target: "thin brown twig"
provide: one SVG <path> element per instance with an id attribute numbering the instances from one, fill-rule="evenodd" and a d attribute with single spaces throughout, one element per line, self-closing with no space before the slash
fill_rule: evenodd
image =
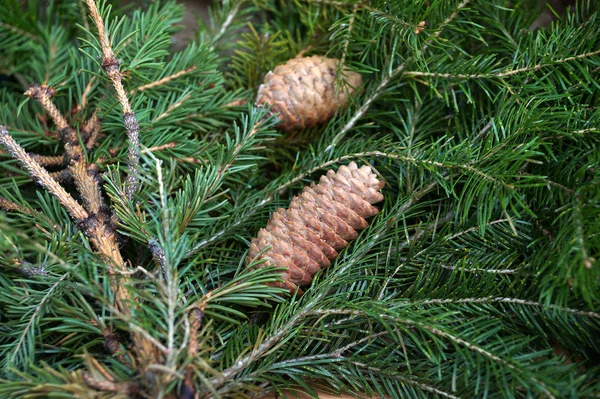
<path id="1" fill-rule="evenodd" d="M 151 147 L 143 150 L 140 152 L 143 154 L 150 152 L 161 151 L 167 149 L 174 148 L 178 145 L 177 144 L 176 142 L 171 142 L 158 146 Z"/>
<path id="2" fill-rule="evenodd" d="M 543 68 L 568 62 L 580 59 L 589 58 L 600 54 L 600 50 L 590 52 L 553 61 L 543 64 L 537 64 L 533 66 L 519 68 L 510 70 L 506 70 L 494 73 L 482 74 L 466 74 L 444 73 L 413 71 L 408 71 L 404 72 L 404 76 L 435 77 L 439 78 L 460 79 L 472 79 L 495 78 L 501 78 L 522 73 L 533 72 Z"/>
<path id="3" fill-rule="evenodd" d="M 69 126 L 65 118 L 60 111 L 59 111 L 51 100 L 51 97 L 55 94 L 53 89 L 46 85 L 33 84 L 24 94 L 31 98 L 36 99 L 48 113 L 51 117 L 58 129 L 61 130 L 68 128 Z"/>
<path id="4" fill-rule="evenodd" d="M 88 387 L 101 391 L 118 393 L 122 394 L 133 395 L 137 394 L 139 392 L 140 388 L 139 384 L 132 382 L 128 382 L 116 383 L 111 381 L 95 379 L 90 373 L 83 371 L 82 376 L 83 380 Z"/>
<path id="5" fill-rule="evenodd" d="M 102 65 L 114 88 L 123 113 L 123 120 L 129 141 L 128 156 L 128 173 L 125 182 L 126 187 L 125 191 L 128 199 L 132 199 L 139 186 L 139 180 L 137 177 L 137 173 L 139 162 L 139 124 L 128 100 L 122 81 L 122 75 L 119 68 L 120 63 L 115 57 L 110 41 L 106 32 L 104 23 L 94 0 L 85 0 L 88 6 L 92 18 L 97 28 L 103 54 Z"/>
<path id="6" fill-rule="evenodd" d="M 101 123 L 95 111 L 90 118 L 86 121 L 82 128 L 82 133 L 86 139 L 85 144 L 86 149 L 92 149 L 96 144 L 96 142 L 100 134 L 101 130 Z"/>
<path id="7" fill-rule="evenodd" d="M 7 199 L 3 197 L 0 197 L 0 209 L 2 209 L 7 212 L 13 212 L 25 214 L 32 216 L 33 216 L 33 211 L 30 209 L 22 206 Z"/>
<path id="8" fill-rule="evenodd" d="M 198 334 L 201 327 L 203 315 L 203 311 L 197 308 L 193 308 L 190 313 L 190 332 L 188 348 L 188 356 L 190 359 L 194 359 L 198 352 L 198 343 L 199 339 Z M 182 389 L 181 396 L 183 398 L 194 398 L 196 393 L 195 391 L 193 378 L 194 372 L 194 364 L 190 363 L 186 368 L 184 384 Z"/>
<path id="9" fill-rule="evenodd" d="M 198 66 L 193 66 L 191 67 L 177 72 L 156 81 L 151 82 L 147 84 L 140 86 L 129 91 L 130 95 L 135 93 L 159 86 L 169 82 L 181 76 L 192 72 L 196 70 Z"/>
<path id="10" fill-rule="evenodd" d="M 53 166 L 59 166 L 63 164 L 64 162 L 64 157 L 62 156 L 50 156 L 36 155 L 32 155 L 33 159 L 37 162 L 42 166 L 44 167 Z"/>
<path id="11" fill-rule="evenodd" d="M 191 93 L 187 93 L 187 94 L 183 96 L 180 100 L 170 105 L 165 111 L 155 118 L 154 117 L 153 122 L 155 122 L 169 115 L 173 110 L 178 108 L 186 101 L 191 97 Z"/>
<path id="12" fill-rule="evenodd" d="M 86 109 L 87 103 L 87 99 L 93 87 L 97 80 L 97 76 L 92 76 L 88 82 L 82 94 L 80 105 L 79 103 L 76 108 L 76 112 L 78 112 L 83 109 Z"/>
<path id="13" fill-rule="evenodd" d="M 103 203 L 99 183 L 96 177 L 97 167 L 88 164 L 82 147 L 79 142 L 77 134 L 69 125 L 64 117 L 58 110 L 50 98 L 54 91 L 47 86 L 35 84 L 30 87 L 25 94 L 32 98 L 36 99 L 50 115 L 57 126 L 59 130 L 59 136 L 65 144 L 65 156 L 68 166 L 68 170 L 71 175 L 83 201 L 85 209 L 92 215 L 97 215 L 102 207 Z"/>
<path id="14" fill-rule="evenodd" d="M 51 172 L 48 174 L 58 182 L 63 183 L 72 182 L 73 178 L 69 169 L 64 169 L 62 170 Z"/>
<path id="15" fill-rule="evenodd" d="M 84 222 L 89 216 L 88 212 L 67 192 L 49 174 L 45 169 L 41 166 L 9 135 L 7 130 L 4 126 L 0 126 L 0 144 L 4 146 L 6 150 L 11 156 L 19 161 L 37 183 L 57 198 L 76 222 Z"/>

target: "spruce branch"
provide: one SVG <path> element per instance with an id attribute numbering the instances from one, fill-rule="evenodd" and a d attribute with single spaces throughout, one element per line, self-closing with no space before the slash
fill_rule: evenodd
<path id="1" fill-rule="evenodd" d="M 53 285 L 49 288 L 35 307 L 32 313 L 28 315 L 28 321 L 16 342 L 16 343 L 9 356 L 8 360 L 8 364 L 15 364 L 15 361 L 23 346 L 28 345 L 27 340 L 28 335 L 35 329 L 40 315 L 47 310 L 46 309 L 48 303 L 58 288 L 62 283 L 70 274 L 68 271 L 55 281 Z"/>
<path id="2" fill-rule="evenodd" d="M 238 361 L 232 366 L 222 371 L 220 375 L 210 380 L 210 388 L 217 389 L 221 387 L 229 380 L 234 378 L 245 369 L 248 365 L 264 356 L 287 335 L 290 331 L 301 323 L 326 296 L 329 292 L 330 288 L 326 288 L 319 291 L 297 313 L 293 314 L 287 322 L 281 326 L 267 339 L 257 346 L 247 355 Z M 439 182 L 434 182 L 413 194 L 407 201 L 394 212 L 396 214 L 402 214 L 413 206 L 428 193 L 438 186 Z M 387 230 L 393 227 L 391 224 L 380 227 L 371 237 L 370 242 L 373 243 Z M 335 276 L 343 276 L 353 264 L 351 260 L 349 260 L 337 269 Z M 353 253 L 352 258 L 360 257 L 360 253 Z M 330 281 L 330 284 L 334 281 L 333 277 Z"/>
<path id="3" fill-rule="evenodd" d="M 133 94 L 137 92 L 143 92 L 141 91 L 152 89 L 170 82 L 180 77 L 190 73 L 194 71 L 199 67 L 193 66 L 177 72 L 165 77 L 130 90 L 129 95 Z"/>
<path id="4" fill-rule="evenodd" d="M 175 110 L 176 110 L 182 106 L 185 102 L 191 98 L 192 98 L 192 94 L 190 91 L 189 93 L 183 94 L 180 99 L 176 102 L 172 103 L 164 112 L 155 117 L 152 121 L 154 123 L 168 116 Z"/>
<path id="5" fill-rule="evenodd" d="M 30 278 L 36 278 L 36 277 L 40 278 L 48 276 L 48 272 L 44 266 L 44 265 L 37 266 L 27 261 L 20 259 L 14 259 L 14 263 L 17 265 L 16 272 L 25 277 Z"/>
<path id="6" fill-rule="evenodd" d="M 544 310 L 554 310 L 568 313 L 570 314 L 592 318 L 600 320 L 600 313 L 571 308 L 550 304 L 546 304 L 534 301 L 526 300 L 518 298 L 496 297 L 487 296 L 487 297 L 462 298 L 456 299 L 452 298 L 446 299 L 431 299 L 420 301 L 415 301 L 415 305 L 434 305 L 457 304 L 497 303 L 515 304 L 541 308 Z"/>
<path id="7" fill-rule="evenodd" d="M 57 198 L 77 223 L 83 223 L 89 218 L 89 213 L 61 186 L 50 176 L 48 172 L 33 159 L 9 134 L 6 128 L 0 125 L 0 143 L 12 157 L 18 160 L 36 182 Z"/>
<path id="8" fill-rule="evenodd" d="M 14 212 L 24 214 L 31 216 L 33 216 L 34 212 L 30 209 L 13 202 L 3 197 L 0 197 L 0 209 L 2 209 L 6 211 L 7 212 Z"/>
<path id="9" fill-rule="evenodd" d="M 122 81 L 122 75 L 119 69 L 120 62 L 116 59 L 108 36 L 105 30 L 105 25 L 96 5 L 95 0 L 85 0 L 97 29 L 103 55 L 102 66 L 113 85 L 123 113 L 123 121 L 127 134 L 129 142 L 128 153 L 128 173 L 125 181 L 127 198 L 131 200 L 139 187 L 139 183 L 137 175 L 139 164 L 139 125 L 135 115 L 129 103 Z"/>
<path id="10" fill-rule="evenodd" d="M 389 83 L 402 74 L 408 65 L 414 58 L 410 57 L 384 77 L 372 92 L 366 98 L 363 103 L 344 126 L 340 130 L 333 138 L 324 151 L 331 153 L 337 145 L 355 125 L 358 120 L 369 110 L 372 104 L 385 90 Z M 438 29 L 425 43 L 420 50 L 422 54 L 443 32 L 445 28 L 458 16 L 460 10 L 465 8 L 470 2 L 470 0 L 463 0 L 456 8 L 454 12 L 442 22 Z"/>
<path id="11" fill-rule="evenodd" d="M 598 202 L 597 71 L 599 14 L 578 9 L 551 29 L 527 34 L 531 2 L 477 1 L 397 2 L 350 0 L 226 1 L 214 8 L 211 27 L 184 51 L 171 53 L 169 37 L 182 9 L 172 0 L 159 7 L 156 2 L 116 21 L 105 0 L 79 2 L 79 8 L 41 10 L 38 3 L 20 7 L 0 6 L 0 92 L 0 119 L 9 133 L 88 216 L 80 223 L 48 189 L 34 189 L 9 151 L 0 153 L 0 262 L 6 273 L 0 276 L 0 307 L 7 322 L 0 333 L 0 397 L 47 396 L 257 397 L 276 392 L 347 392 L 358 396 L 399 397 L 593 396 L 599 390 L 598 369 L 591 366 L 598 349 Z M 351 160 L 369 163 L 385 186 L 381 212 L 301 297 L 281 298 L 270 285 L 281 270 L 243 268 L 249 236 L 264 225 L 266 217 L 321 171 Z M 260 110 L 245 106 L 260 76 L 274 64 L 305 52 L 333 55 L 364 75 L 364 94 L 323 128 L 303 131 L 292 138 L 278 138 Z M 128 152 L 137 145 L 123 135 L 124 99 L 138 122 L 146 121 L 136 163 Z M 100 55 L 101 72 L 92 70 L 95 60 L 80 58 L 89 45 Z M 556 342 L 572 355 L 572 365 L 551 349 Z M 45 110 L 23 106 L 24 91 Z M 128 165 L 124 174 L 113 164 L 124 157 Z M 78 37 L 77 23 L 86 26 L 87 40 Z M 109 168 L 103 184 L 96 166 Z M 136 177 L 136 190 L 131 194 L 130 177 Z M 257 29 L 255 16 L 268 19 Z M 62 91 L 55 99 L 51 86 Z M 54 286 L 67 270 L 70 275 Z"/>
<path id="12" fill-rule="evenodd" d="M 62 165 L 64 161 L 64 157 L 62 156 L 48 156 L 36 155 L 32 155 L 34 160 L 40 164 L 41 166 L 46 167 L 58 166 Z"/>
<path id="13" fill-rule="evenodd" d="M 212 38 L 212 42 L 210 48 L 211 51 L 215 50 L 218 45 L 220 41 L 228 30 L 230 26 L 233 22 L 240 10 L 241 2 L 236 2 L 234 6 L 230 8 L 228 12 L 225 20 L 220 27 L 220 28 L 216 35 Z"/>
<path id="14" fill-rule="evenodd" d="M 65 158 L 68 165 L 68 170 L 73 179 L 87 211 L 92 215 L 98 215 L 103 205 L 99 183 L 96 178 L 97 168 L 95 165 L 88 165 L 85 154 L 74 129 L 70 127 L 66 120 L 51 100 L 54 90 L 45 85 L 33 84 L 25 94 L 32 98 L 36 99 L 50 115 L 59 130 L 58 135 L 65 144 Z M 91 129 L 100 129 L 94 125 L 99 125 L 97 118 L 93 116 L 84 127 L 84 131 Z M 86 132 L 95 139 L 96 133 Z"/>
<path id="15" fill-rule="evenodd" d="M 478 354 L 489 361 L 494 363 L 501 364 L 509 369 L 516 375 L 522 378 L 524 377 L 535 383 L 545 396 L 549 398 L 554 399 L 555 397 L 546 384 L 530 372 L 526 370 L 517 362 L 500 355 L 480 344 L 461 338 L 459 334 L 451 329 L 441 326 L 437 326 L 433 323 L 419 321 L 408 318 L 395 316 L 386 312 L 377 315 L 377 317 L 385 321 L 400 325 L 404 325 L 408 327 L 416 327 L 432 334 L 433 335 L 447 340 L 459 347 L 463 347 L 470 351 Z M 371 318 L 372 315 L 362 310 L 350 309 L 332 309 L 322 310 L 316 309 L 308 312 L 307 316 L 317 315 L 322 316 L 326 316 L 339 315 L 357 317 Z"/>
<path id="16" fill-rule="evenodd" d="M 464 74 L 427 72 L 417 71 L 405 71 L 402 76 L 413 77 L 428 77 L 454 79 L 493 79 L 502 78 L 524 73 L 534 72 L 541 69 L 583 59 L 590 58 L 600 55 L 600 50 L 589 52 L 556 60 L 542 64 L 514 69 L 505 69 L 498 72 L 494 72 L 482 74 Z"/>
<path id="17" fill-rule="evenodd" d="M 42 167 L 9 135 L 7 130 L 4 126 L 0 126 L 0 143 L 4 146 L 8 153 L 20 162 L 36 182 L 57 198 L 77 224 L 81 228 L 107 264 L 111 287 L 115 296 L 115 303 L 117 308 L 126 315 L 131 314 L 130 305 L 131 299 L 127 289 L 119 283 L 119 272 L 126 270 L 126 265 L 121 255 L 115 232 L 110 223 L 110 215 L 103 211 L 99 183 L 90 172 L 81 148 L 74 132 L 49 98 L 52 90 L 35 84 L 27 93 L 37 99 L 48 111 L 61 132 L 61 136 L 64 140 L 66 152 L 72 159 L 69 169 L 72 176 L 88 210 L 83 207 L 53 179 L 47 171 Z M 143 337 L 134 333 L 133 337 L 137 354 L 148 364 L 155 354 L 154 347 Z"/>

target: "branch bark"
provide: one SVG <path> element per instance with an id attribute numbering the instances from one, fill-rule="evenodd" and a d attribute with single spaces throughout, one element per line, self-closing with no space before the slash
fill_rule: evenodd
<path id="1" fill-rule="evenodd" d="M 120 63 L 115 57 L 110 40 L 106 32 L 104 23 L 94 0 L 85 0 L 92 18 L 97 28 L 103 56 L 102 61 L 102 65 L 114 88 L 123 113 L 123 121 L 127 134 L 129 142 L 128 155 L 128 173 L 125 182 L 125 190 L 127 198 L 131 200 L 139 187 L 139 181 L 137 176 L 137 172 L 139 164 L 139 124 L 128 100 L 127 95 L 122 82 L 122 75 L 120 72 Z"/>

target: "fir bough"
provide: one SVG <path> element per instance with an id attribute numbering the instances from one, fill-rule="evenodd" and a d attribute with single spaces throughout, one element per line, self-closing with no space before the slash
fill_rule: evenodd
<path id="1" fill-rule="evenodd" d="M 580 1 L 563 20 L 537 32 L 526 30 L 537 15 L 533 1 L 355 1 L 288 0 L 224 1 L 214 8 L 210 25 L 183 52 L 170 53 L 170 41 L 183 10 L 173 2 L 153 2 L 128 14 L 101 1 L 21 2 L 9 0 L 0 5 L 0 259 L 0 397 L 242 397 L 298 389 L 315 395 L 317 389 L 388 397 L 586 397 L 600 392 L 600 313 L 599 123 L 600 17 L 592 2 Z M 327 170 L 352 162 L 371 164 L 385 183 L 382 209 L 353 243 L 298 296 L 267 285 L 278 281 L 281 269 L 244 267 L 250 241 L 274 211 Z M 327 124 L 288 136 L 277 132 L 267 110 L 253 107 L 258 83 L 272 67 L 297 56 L 321 55 L 339 59 L 341 67 L 363 74 L 361 92 Z"/>

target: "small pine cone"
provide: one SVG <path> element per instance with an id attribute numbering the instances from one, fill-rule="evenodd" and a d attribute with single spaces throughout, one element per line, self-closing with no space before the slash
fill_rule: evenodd
<path id="1" fill-rule="evenodd" d="M 264 229 L 260 230 L 256 238 L 252 240 L 246 262 L 247 266 L 257 258 L 267 260 L 258 267 L 271 265 L 288 268 L 282 275 L 284 282 L 276 285 L 294 291 L 300 286 L 310 284 L 315 273 L 324 267 L 329 266 L 331 261 L 338 255 L 338 251 L 348 245 L 348 241 L 356 239 L 358 230 L 366 228 L 368 224 L 365 219 L 378 214 L 378 209 L 371 205 L 383 201 L 383 196 L 379 191 L 385 183 L 378 180 L 369 166 L 357 167 L 356 163 L 352 162 L 347 166 L 341 166 L 336 173 L 332 170 L 320 178 L 320 182 L 304 188 L 300 195 L 293 198 L 287 211 L 281 208 L 274 213 Z"/>
<path id="2" fill-rule="evenodd" d="M 317 56 L 291 59 L 287 63 L 278 66 L 265 76 L 263 84 L 259 87 L 256 106 L 270 105 L 272 113 L 277 113 L 280 120 L 280 127 L 287 132 L 315 126 L 329 120 L 339 108 L 345 106 L 350 95 L 362 85 L 362 77 L 359 73 L 344 70 L 344 79 L 349 85 L 342 87 L 335 87 L 336 73 L 339 60 Z"/>

